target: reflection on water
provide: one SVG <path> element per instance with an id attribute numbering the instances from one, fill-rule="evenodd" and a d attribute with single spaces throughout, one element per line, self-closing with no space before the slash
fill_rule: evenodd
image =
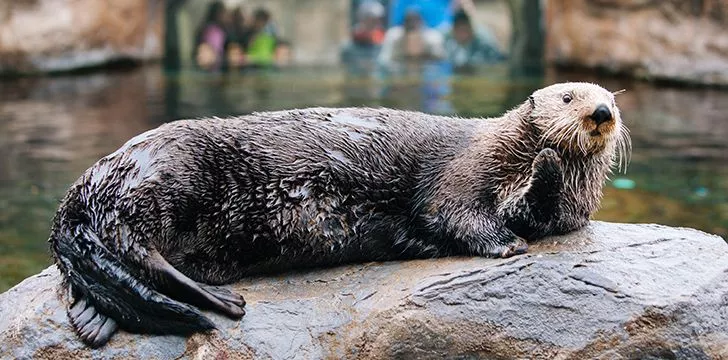
<path id="1" fill-rule="evenodd" d="M 50 219 L 68 186 L 97 159 L 113 151 L 134 135 L 174 119 L 216 115 L 221 116 L 267 110 L 312 106 L 383 106 L 469 116 L 490 116 L 499 114 L 525 99 L 532 90 L 557 81 L 593 80 L 613 90 L 625 88 L 629 91 L 617 97 L 625 120 L 632 131 L 634 151 L 628 173 L 614 176 L 630 180 L 630 189 L 619 189 L 610 184 L 597 218 L 625 222 L 653 222 L 698 228 L 728 237 L 728 168 L 724 165 L 728 157 L 728 123 L 724 114 L 728 113 L 728 91 L 661 88 L 612 78 L 592 78 L 579 74 L 547 74 L 545 78 L 511 78 L 506 67 L 497 66 L 466 75 L 451 75 L 447 66 L 435 65 L 387 76 L 370 77 L 340 69 L 293 69 L 284 73 L 237 74 L 224 77 L 190 73 L 167 75 L 155 67 L 121 73 L 30 79 L 0 83 L 0 292 L 50 264 L 46 242 Z"/>

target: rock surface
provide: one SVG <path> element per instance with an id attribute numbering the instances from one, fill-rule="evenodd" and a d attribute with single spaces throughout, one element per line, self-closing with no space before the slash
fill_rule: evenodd
<path id="1" fill-rule="evenodd" d="M 574 65 L 591 68 L 599 68 L 643 78 L 712 85 L 728 85 L 728 2 L 723 1 L 645 0 L 548 0 L 546 8 L 547 60 L 558 65 Z"/>
<path id="2" fill-rule="evenodd" d="M 92 358 L 197 359 L 269 358 L 280 359 L 352 358 L 362 359 L 419 358 L 646 359 L 728 359 L 728 244 L 721 238 L 693 230 L 651 225 L 632 225 L 595 222 L 581 231 L 535 243 L 528 254 L 508 259 L 461 258 L 361 264 L 275 277 L 250 279 L 232 286 L 248 299 L 247 314 L 240 322 L 210 314 L 221 330 L 186 338 L 174 336 L 143 336 L 120 332 L 105 348 L 88 350 L 76 338 L 66 318 L 64 305 L 57 298 L 58 273 L 54 266 L 30 278 L 0 296 L 0 358 Z"/>
<path id="3" fill-rule="evenodd" d="M 125 59 L 139 60 L 156 59 L 162 56 L 163 12 L 162 0 L 76 0 L 70 1 L 48 0 L 13 0 L 0 2 L 0 73 L 28 73 L 62 71 L 105 64 L 111 61 Z"/>

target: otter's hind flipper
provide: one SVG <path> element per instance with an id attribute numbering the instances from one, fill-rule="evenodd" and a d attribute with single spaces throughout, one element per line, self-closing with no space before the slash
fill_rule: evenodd
<path id="1" fill-rule="evenodd" d="M 148 260 L 147 265 L 151 271 L 155 272 L 154 277 L 158 279 L 159 285 L 163 288 L 165 293 L 178 300 L 219 312 L 237 320 L 245 315 L 244 307 L 245 303 L 243 297 L 224 288 L 197 283 L 176 269 L 170 264 L 157 251 L 151 251 Z"/>
<path id="2" fill-rule="evenodd" d="M 116 323 L 121 328 L 130 332 L 154 334 L 177 334 L 184 335 L 214 329 L 214 324 L 198 310 L 191 306 L 175 300 L 156 290 L 144 282 L 118 257 L 107 249 L 96 235 L 85 224 L 78 224 L 73 227 L 68 226 L 60 229 L 52 235 L 52 247 L 57 263 L 75 301 L 68 314 L 76 331 L 83 341 L 93 347 L 103 346 L 114 333 Z M 102 321 L 104 317 L 111 318 L 114 322 Z"/>
<path id="3" fill-rule="evenodd" d="M 95 307 L 84 298 L 79 300 L 69 310 L 68 315 L 76 331 L 83 341 L 92 347 L 96 348 L 108 342 L 111 336 L 117 332 L 118 326 L 116 322 L 111 318 L 96 311 Z"/>

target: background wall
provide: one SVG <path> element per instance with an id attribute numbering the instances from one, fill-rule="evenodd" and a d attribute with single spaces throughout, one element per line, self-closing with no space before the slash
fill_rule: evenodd
<path id="1" fill-rule="evenodd" d="M 97 65 L 120 59 L 132 59 L 143 60 L 161 58 L 163 49 L 162 38 L 164 23 L 164 2 L 160 0 L 0 0 L 0 73 L 25 73 L 61 71 Z"/>
<path id="2" fill-rule="evenodd" d="M 549 62 L 560 66 L 596 68 L 643 78 L 716 85 L 728 85 L 728 0 L 675 0 L 653 1 L 623 0 L 548 0 L 546 10 L 547 36 L 546 57 Z"/>

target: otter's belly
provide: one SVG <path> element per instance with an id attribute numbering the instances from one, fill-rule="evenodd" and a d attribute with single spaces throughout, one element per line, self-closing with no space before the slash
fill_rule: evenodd
<path id="1" fill-rule="evenodd" d="M 186 218 L 199 225 L 193 229 L 188 228 L 178 232 L 162 254 L 175 267 L 195 281 L 219 284 L 232 282 L 248 275 L 280 272 L 293 268 L 319 267 L 354 262 L 390 260 L 401 256 L 409 234 L 407 227 L 408 222 L 407 197 L 390 198 L 378 200 L 345 198 L 310 195 L 305 201 L 280 201 L 277 205 L 248 203 L 244 207 L 238 206 L 223 207 L 225 211 L 202 212 Z M 202 205 L 195 209 L 211 209 Z"/>

